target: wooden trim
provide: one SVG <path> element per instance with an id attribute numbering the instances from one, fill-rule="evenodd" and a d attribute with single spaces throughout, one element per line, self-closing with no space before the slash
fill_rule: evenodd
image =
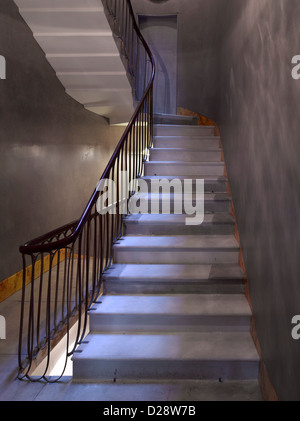
<path id="1" fill-rule="evenodd" d="M 205 126 L 215 126 L 217 131 L 218 131 L 218 129 L 216 123 L 207 117 L 202 115 L 199 113 L 192 111 L 189 110 L 182 107 L 177 107 L 177 115 L 187 116 L 196 117 L 198 118 L 198 125 Z"/>
<path id="2" fill-rule="evenodd" d="M 22 289 L 23 279 L 23 270 L 19 271 L 19 272 L 4 280 L 0 284 L 0 303 L 18 291 Z M 32 265 L 26 267 L 25 282 L 27 286 L 31 282 L 32 272 Z M 50 265 L 50 256 L 49 254 L 43 258 L 43 273 L 49 271 Z M 41 259 L 35 263 L 35 278 L 39 277 L 41 273 L 42 263 Z M 60 261 L 65 261 L 65 250 L 60 250 Z M 57 261 L 58 258 L 56 253 L 53 260 L 52 267 L 56 266 L 58 262 Z"/>

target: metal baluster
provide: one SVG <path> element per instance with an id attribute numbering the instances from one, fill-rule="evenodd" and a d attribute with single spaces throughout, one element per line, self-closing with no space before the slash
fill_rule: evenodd
<path id="1" fill-rule="evenodd" d="M 112 202 L 108 204 L 111 210 L 115 205 L 116 214 L 107 213 L 103 215 L 98 214 L 96 205 L 100 192 L 94 192 L 79 221 L 53 231 L 20 247 L 23 260 L 23 276 L 19 342 L 19 378 L 26 378 L 35 381 L 30 375 L 33 360 L 42 348 L 46 350 L 47 358 L 44 379 L 49 382 L 47 371 L 50 363 L 52 340 L 57 332 L 63 328 L 66 329 L 67 339 L 65 367 L 67 362 L 67 356 L 72 355 L 76 347 L 82 340 L 86 332 L 88 311 L 93 301 L 97 299 L 101 291 L 103 274 L 113 263 L 113 242 L 120 238 L 123 229 L 121 209 L 123 208 L 123 199 L 128 201 L 130 197 L 127 191 L 123 192 L 120 180 L 120 171 L 127 171 L 128 182 L 141 176 L 144 171 L 144 163 L 148 158 L 148 149 L 153 145 L 153 83 L 155 67 L 151 53 L 136 24 L 130 1 L 106 0 L 106 9 L 113 19 L 115 32 L 120 38 L 122 50 L 128 61 L 128 71 L 132 77 L 132 88 L 139 103 L 135 112 L 101 178 L 110 178 L 117 183 L 117 192 L 113 193 Z M 29 288 L 29 309 L 25 316 L 26 278 L 26 254 L 31 258 L 31 284 Z M 42 298 L 45 291 L 44 284 L 44 255 L 49 256 L 50 264 L 48 274 L 48 283 L 46 305 Z M 70 324 L 76 314 L 78 322 L 75 345 L 70 350 Z M 26 340 L 27 356 L 26 361 L 22 361 L 23 352 L 22 347 L 25 333 L 27 336 Z M 45 337 L 42 339 L 42 328 L 45 322 Z M 132 186 L 133 195 L 138 189 L 136 184 Z M 64 249 L 65 261 L 60 264 Z M 54 302 L 52 302 L 52 287 L 54 291 Z M 61 307 L 57 304 L 61 294 Z M 89 273 L 92 267 L 92 279 Z M 40 256 L 42 261 L 37 263 Z M 36 273 L 40 267 L 40 274 Z"/>

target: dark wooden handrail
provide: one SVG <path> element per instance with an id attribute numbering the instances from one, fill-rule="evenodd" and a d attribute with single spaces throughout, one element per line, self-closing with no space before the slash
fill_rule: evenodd
<path id="1" fill-rule="evenodd" d="M 113 246 L 123 233 L 123 216 L 120 210 L 121 199 L 116 197 L 116 214 L 101 214 L 97 212 L 97 202 L 100 193 L 96 187 L 80 218 L 70 223 L 32 240 L 19 247 L 23 261 L 23 278 L 19 346 L 19 378 L 35 381 L 32 375 L 34 367 L 42 357 L 46 360 L 42 374 L 38 375 L 38 380 L 43 379 L 48 382 L 57 381 L 61 376 L 55 379 L 50 379 L 48 373 L 52 348 L 56 344 L 58 336 L 64 334 L 67 338 L 65 368 L 68 358 L 82 341 L 87 331 L 87 322 L 88 312 L 101 293 L 103 276 L 113 263 Z M 132 81 L 133 92 L 138 96 L 138 91 L 143 90 L 134 113 L 99 181 L 109 179 L 119 183 L 119 173 L 125 170 L 129 179 L 136 179 L 143 175 L 144 163 L 147 159 L 149 150 L 152 146 L 153 130 L 153 85 L 155 74 L 155 63 L 151 52 L 137 25 L 130 0 L 108 0 L 104 3 L 107 16 L 120 43 L 120 52 L 127 61 L 127 71 Z M 26 271 L 28 260 L 31 265 L 31 282 L 27 288 Z M 70 328 L 77 322 L 75 339 L 71 345 Z M 127 192 L 127 201 L 134 192 Z"/>
<path id="2" fill-rule="evenodd" d="M 19 249 L 22 254 L 29 254 L 50 251 L 54 249 L 64 248 L 73 242 L 78 236 L 87 220 L 93 206 L 97 200 L 100 193 L 95 189 L 81 217 L 77 222 L 69 224 L 73 226 L 76 224 L 76 227 L 72 233 L 62 240 L 50 242 L 46 244 L 41 244 L 46 240 L 66 230 L 66 225 L 42 236 L 32 240 L 23 245 L 21 245 Z M 133 124 L 136 120 L 149 93 L 153 86 L 155 74 L 155 62 L 151 50 L 143 37 L 137 25 L 130 0 L 126 0 L 130 13 L 133 22 L 133 26 L 147 53 L 152 65 L 152 74 L 148 85 L 134 113 L 121 138 L 109 162 L 100 179 L 104 179 L 108 178 L 109 173 L 113 164 L 126 140 L 132 128 Z"/>

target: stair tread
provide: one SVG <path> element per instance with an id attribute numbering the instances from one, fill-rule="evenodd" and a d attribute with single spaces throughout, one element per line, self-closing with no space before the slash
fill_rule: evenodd
<path id="1" fill-rule="evenodd" d="M 185 225 L 186 219 L 186 215 L 182 215 L 170 214 L 171 215 L 163 214 L 156 215 L 148 214 L 140 214 L 134 215 L 135 214 L 127 216 L 124 220 L 125 225 L 128 224 L 143 224 L 164 225 L 168 224 L 172 225 L 176 224 Z M 234 225 L 235 223 L 234 219 L 232 215 L 228 213 L 221 213 L 213 213 L 205 214 L 204 219 L 202 225 L 209 224 L 227 224 Z"/>
<path id="2" fill-rule="evenodd" d="M 207 295 L 203 294 L 183 294 L 181 295 L 133 295 L 129 296 L 119 295 L 105 295 L 101 297 L 101 304 L 96 304 L 95 309 L 90 316 L 91 318 L 98 315 L 110 314 L 113 315 L 148 315 L 146 316 L 154 315 L 159 317 L 164 315 L 191 316 L 251 316 L 251 311 L 248 302 L 243 294 L 234 294 L 230 295 L 220 294 Z"/>
<path id="3" fill-rule="evenodd" d="M 175 118 L 186 120 L 188 120 L 193 119 L 198 117 L 191 116 L 187 116 L 178 114 L 174 114 L 158 113 L 157 113 L 152 114 L 156 117 Z"/>
<path id="4" fill-rule="evenodd" d="M 155 147 L 151 148 L 151 151 L 161 151 L 159 152 L 165 151 L 169 152 L 176 151 L 193 153 L 196 152 L 221 152 L 222 150 L 221 148 L 217 147 L 211 147 L 203 146 L 201 149 L 197 144 L 197 149 L 187 150 L 186 148 L 182 147 L 172 147 L 168 148 L 164 147 Z"/>
<path id="5" fill-rule="evenodd" d="M 194 162 L 188 161 L 149 161 L 144 163 L 146 164 L 144 165 L 155 164 L 155 165 L 158 164 L 164 165 L 168 164 L 172 165 L 176 164 L 180 165 L 184 164 L 185 165 L 196 166 L 201 165 L 220 166 L 224 166 L 224 162 L 222 161 L 206 161 L 208 162 L 202 161 L 192 161 Z"/>
<path id="6" fill-rule="evenodd" d="M 160 179 L 166 179 L 170 180 L 177 179 L 181 180 L 190 179 L 196 180 L 199 179 L 203 179 L 206 181 L 214 181 L 227 182 L 227 178 L 223 175 L 183 175 L 175 176 L 177 175 L 172 176 L 168 175 L 164 176 L 156 176 L 152 175 L 154 176 L 146 176 L 140 177 L 145 180 Z"/>
<path id="7" fill-rule="evenodd" d="M 179 139 L 183 139 L 187 140 L 189 139 L 193 140 L 200 139 L 216 140 L 220 140 L 220 136 L 212 135 L 206 135 L 208 134 L 200 135 L 202 134 L 193 135 L 189 133 L 189 134 L 182 135 L 184 134 L 168 135 L 158 134 L 154 134 L 154 139 L 162 139 L 166 140 Z"/>
<path id="8" fill-rule="evenodd" d="M 215 129 L 215 126 L 208 126 L 200 125 L 194 126 L 195 125 L 186 126 L 188 125 L 183 125 L 177 124 L 179 125 L 161 124 L 155 124 L 155 127 L 158 128 L 167 128 L 169 127 L 173 129 L 176 128 L 180 129 L 181 128 L 185 128 L 183 129 L 190 128 L 194 130 L 200 130 L 200 131 L 204 129 L 210 130 L 211 129 Z"/>
<path id="9" fill-rule="evenodd" d="M 160 148 L 169 149 L 170 147 L 177 148 L 184 148 L 186 152 L 190 152 L 196 150 L 202 149 L 219 148 L 220 144 L 220 138 L 216 137 L 203 136 L 200 135 L 196 136 L 175 136 L 171 137 L 167 136 L 154 136 L 154 144 L 155 148 Z"/>
<path id="10" fill-rule="evenodd" d="M 224 250 L 238 250 L 239 248 L 237 241 L 233 235 L 192 235 L 187 236 L 181 235 L 179 236 L 125 236 L 115 247 L 119 249 L 123 249 L 130 248 L 130 249 L 137 248 L 141 250 L 146 249 L 151 249 L 156 251 L 163 250 L 189 249 L 194 251 L 198 249 L 207 250 L 213 249 Z"/>
<path id="11" fill-rule="evenodd" d="M 189 116 L 185 116 L 173 114 L 155 114 L 154 113 L 153 118 L 155 124 L 160 124 L 179 125 L 175 123 L 180 123 L 180 125 L 190 125 L 197 126 L 198 124 L 198 119 L 197 117 Z"/>
<path id="12" fill-rule="evenodd" d="M 245 280 L 245 276 L 241 268 L 238 264 L 204 264 L 202 265 L 194 264 L 127 264 L 114 264 L 109 271 L 104 274 L 104 279 L 108 280 L 118 278 L 123 281 L 128 279 L 151 282 L 157 282 L 157 280 L 164 280 L 165 282 L 177 280 L 196 282 L 203 280 L 224 280 L 228 279 Z"/>
<path id="13" fill-rule="evenodd" d="M 154 129 L 154 136 L 179 136 L 215 136 L 215 129 L 213 126 L 209 126 L 177 125 L 159 124 L 155 124 Z"/>
<path id="14" fill-rule="evenodd" d="M 184 197 L 190 198 L 195 196 L 196 198 L 196 193 L 185 192 L 184 195 L 180 193 L 161 193 L 163 192 L 155 193 L 146 193 L 142 192 L 144 193 L 136 193 L 135 196 L 136 198 L 140 197 L 141 198 L 146 198 L 148 197 L 153 199 L 159 197 L 174 198 L 178 200 L 179 199 L 184 200 Z M 215 193 L 205 192 L 204 195 L 204 200 L 207 201 L 231 201 L 231 199 L 228 193 L 223 192 L 219 193 Z"/>
<path id="15" fill-rule="evenodd" d="M 250 333 L 240 332 L 215 332 L 187 333 L 175 332 L 177 333 L 159 334 L 155 333 L 139 334 L 122 334 L 90 333 L 86 339 L 88 343 L 80 345 L 79 350 L 85 351 L 84 352 L 73 355 L 73 361 L 80 360 L 114 360 L 173 361 L 221 361 L 246 361 L 259 362 L 259 357 Z"/>

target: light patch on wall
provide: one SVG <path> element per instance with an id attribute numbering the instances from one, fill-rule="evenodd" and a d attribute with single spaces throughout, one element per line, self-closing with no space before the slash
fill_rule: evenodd
<path id="1" fill-rule="evenodd" d="M 69 334 L 64 335 L 63 337 L 51 351 L 49 361 L 47 357 L 41 362 L 33 372 L 31 376 L 41 376 L 45 374 L 48 376 L 59 377 L 63 373 L 64 376 L 73 376 L 73 362 L 71 356 L 67 357 L 66 356 L 67 343 L 69 353 L 74 347 L 77 334 L 78 330 L 78 321 L 70 328 Z M 87 331 L 86 329 L 85 338 L 90 331 L 89 326 L 89 322 L 88 322 Z"/>
<path id="2" fill-rule="evenodd" d="M 34 146 L 29 147 L 29 151 L 30 155 L 34 158 L 40 158 L 44 155 L 43 150 L 43 148 L 37 145 L 32 145 Z"/>
<path id="3" fill-rule="evenodd" d="M 21 145 L 15 145 L 13 148 L 13 152 L 17 155 L 23 156 L 24 154 L 24 150 L 25 150 L 28 157 L 36 158 L 40 158 L 45 156 L 45 152 L 42 146 L 36 145 L 25 146 Z"/>
<path id="4" fill-rule="evenodd" d="M 6 79 L 6 60 L 4 56 L 0 55 L 0 79 Z"/>
<path id="5" fill-rule="evenodd" d="M 90 160 L 95 158 L 95 148 L 91 147 L 88 147 L 88 149 L 83 151 L 83 159 L 86 160 Z"/>

